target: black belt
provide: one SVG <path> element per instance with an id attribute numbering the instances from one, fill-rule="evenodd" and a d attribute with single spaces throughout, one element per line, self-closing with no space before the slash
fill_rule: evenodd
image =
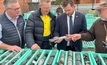
<path id="1" fill-rule="evenodd" d="M 49 42 L 49 39 L 52 37 L 50 35 L 48 36 L 43 37 L 43 42 Z"/>
<path id="2" fill-rule="evenodd" d="M 49 42 L 48 41 L 44 41 L 41 43 L 45 44 L 49 44 Z"/>

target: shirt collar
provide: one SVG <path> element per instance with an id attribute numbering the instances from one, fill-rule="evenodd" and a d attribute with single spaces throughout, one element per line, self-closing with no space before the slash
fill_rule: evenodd
<path id="1" fill-rule="evenodd" d="M 6 15 L 9 20 L 13 20 L 14 19 L 10 17 L 7 13 L 6 11 L 5 13 Z M 18 19 L 20 17 L 18 16 L 15 18 Z"/>
<path id="2" fill-rule="evenodd" d="M 72 15 L 73 19 L 75 16 L 75 10 Z"/>

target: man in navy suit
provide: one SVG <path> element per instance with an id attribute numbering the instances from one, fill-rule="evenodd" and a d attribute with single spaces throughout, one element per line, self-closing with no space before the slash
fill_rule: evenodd
<path id="1" fill-rule="evenodd" d="M 82 14 L 82 13 L 75 11 L 75 6 L 73 0 L 63 0 L 63 1 L 62 5 L 65 11 L 66 12 L 57 17 L 56 22 L 56 24 L 54 34 L 54 38 L 58 38 L 58 37 L 67 35 L 71 34 L 84 32 L 87 31 L 87 27 L 85 15 Z M 78 51 L 82 51 L 82 41 L 80 40 L 74 41 L 70 40 L 72 41 L 67 41 L 70 39 L 68 38 L 64 39 L 59 39 L 54 42 L 57 43 L 57 49 L 60 50 L 67 50 Z"/>

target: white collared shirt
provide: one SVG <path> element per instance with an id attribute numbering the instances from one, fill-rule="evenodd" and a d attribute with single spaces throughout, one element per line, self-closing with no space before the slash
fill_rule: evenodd
<path id="1" fill-rule="evenodd" d="M 11 18 L 7 13 L 6 11 L 5 13 L 6 15 L 9 20 L 16 26 L 17 26 L 17 20 L 19 16 L 16 17 L 16 19 Z"/>
<path id="2" fill-rule="evenodd" d="M 70 25 L 69 20 L 70 22 L 70 16 L 67 16 L 67 22 L 68 30 L 68 34 L 70 34 L 70 28 L 69 23 Z M 72 15 L 72 26 L 74 26 L 74 22 L 75 14 L 75 10 L 74 13 Z M 67 44 L 68 47 L 70 45 L 70 41 L 68 41 Z"/>

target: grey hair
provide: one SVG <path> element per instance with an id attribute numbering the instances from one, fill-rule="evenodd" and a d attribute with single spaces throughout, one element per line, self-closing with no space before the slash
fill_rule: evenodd
<path id="1" fill-rule="evenodd" d="M 17 3 L 19 1 L 17 0 L 4 0 L 4 4 L 3 2 L 4 6 L 5 9 L 10 7 L 10 4 Z"/>
<path id="2" fill-rule="evenodd" d="M 44 1 L 45 2 L 48 3 L 52 1 L 49 0 L 40 0 L 39 3 L 39 5 L 42 5 Z"/>

